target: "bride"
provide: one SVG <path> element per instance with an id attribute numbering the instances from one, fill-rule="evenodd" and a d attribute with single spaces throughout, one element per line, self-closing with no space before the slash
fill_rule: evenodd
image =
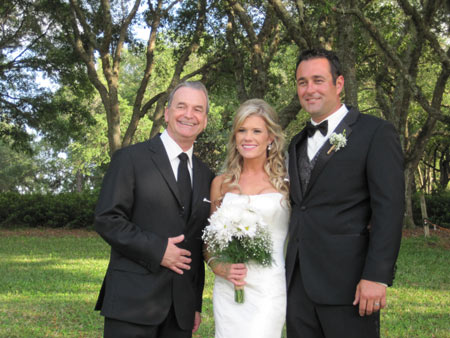
<path id="1" fill-rule="evenodd" d="M 269 230 L 273 244 L 272 265 L 267 268 L 256 264 L 232 264 L 220 262 L 206 252 L 206 260 L 215 275 L 213 302 L 216 338 L 272 338 L 281 337 L 286 311 L 286 290 L 284 260 L 284 246 L 287 234 L 290 210 L 288 200 L 288 185 L 283 155 L 284 139 L 281 127 L 278 125 L 276 112 L 264 100 L 252 99 L 243 103 L 239 108 L 234 119 L 232 133 L 229 141 L 224 173 L 213 180 L 211 188 L 211 213 L 215 211 L 220 204 L 249 204 L 260 213 L 262 218 L 269 226 Z M 244 287 L 245 300 L 243 304 L 236 303 L 234 299 L 234 286 Z"/>

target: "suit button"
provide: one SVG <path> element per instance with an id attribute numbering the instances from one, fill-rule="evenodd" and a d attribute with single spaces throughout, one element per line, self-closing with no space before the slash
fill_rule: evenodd
<path id="1" fill-rule="evenodd" d="M 305 211 L 307 209 L 306 206 L 301 206 L 300 210 L 303 211 Z"/>

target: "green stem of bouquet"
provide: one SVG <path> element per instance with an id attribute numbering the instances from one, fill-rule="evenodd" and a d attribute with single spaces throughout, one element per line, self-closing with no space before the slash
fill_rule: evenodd
<path id="1" fill-rule="evenodd" d="M 244 289 L 235 289 L 235 301 L 236 303 L 240 303 L 240 304 L 244 303 Z"/>

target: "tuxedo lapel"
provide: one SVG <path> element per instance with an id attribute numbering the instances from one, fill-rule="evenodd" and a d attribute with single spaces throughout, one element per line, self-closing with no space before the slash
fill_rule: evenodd
<path id="1" fill-rule="evenodd" d="M 172 168 L 163 144 L 159 136 L 157 136 L 149 140 L 149 149 L 153 154 L 152 159 L 155 165 L 158 169 L 170 189 L 176 198 L 179 204 L 182 205 L 182 202 L 178 186 L 175 179 Z"/>
<path id="2" fill-rule="evenodd" d="M 291 198 L 294 200 L 295 204 L 301 204 L 302 199 L 303 199 L 301 183 L 300 182 L 300 174 L 298 164 L 298 158 L 297 149 L 300 144 L 306 140 L 306 132 L 304 128 L 296 137 L 291 144 L 291 148 L 289 154 L 289 178 L 290 182 Z"/>
<path id="3" fill-rule="evenodd" d="M 205 191 L 209 193 L 208 183 L 209 183 L 207 179 L 205 179 L 205 174 L 202 170 L 202 167 L 197 157 L 195 155 L 192 157 L 193 165 L 193 190 L 191 215 L 193 215 L 200 206 L 202 206 Z"/>
<path id="4" fill-rule="evenodd" d="M 335 155 L 336 151 L 334 150 L 330 151 L 332 144 L 330 143 L 330 139 L 328 139 L 320 150 L 317 161 L 312 171 L 309 183 L 306 191 L 304 195 L 306 196 L 309 192 L 311 188 L 330 159 Z M 356 110 L 350 107 L 349 111 L 342 121 L 337 126 L 334 131 L 337 134 L 343 133 L 345 129 L 345 135 L 348 141 L 350 135 L 352 131 L 351 125 L 355 123 L 360 113 Z"/>

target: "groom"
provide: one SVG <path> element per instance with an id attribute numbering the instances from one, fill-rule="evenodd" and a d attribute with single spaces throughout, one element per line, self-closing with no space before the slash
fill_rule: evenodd
<path id="1" fill-rule="evenodd" d="M 404 202 L 403 156 L 396 131 L 390 123 L 372 116 L 362 114 L 355 108 L 347 107 L 339 101 L 344 82 L 338 58 L 333 52 L 320 49 L 304 51 L 299 58 L 296 71 L 297 91 L 301 105 L 310 114 L 311 119 L 306 128 L 294 137 L 289 148 L 289 168 L 292 208 L 286 262 L 288 290 L 287 323 L 287 334 L 289 338 L 347 337 L 364 338 L 379 337 L 379 310 L 386 306 L 386 287 L 392 284 L 395 264 L 400 244 Z M 333 132 L 337 135 L 338 141 L 330 137 Z"/>
<path id="2" fill-rule="evenodd" d="M 207 125 L 208 97 L 206 89 L 200 82 L 184 82 L 175 87 L 169 97 L 168 106 L 165 111 L 166 131 L 149 140 L 116 151 L 104 179 L 95 215 L 95 229 L 111 247 L 111 258 L 96 307 L 105 318 L 104 337 L 190 338 L 199 327 L 204 281 L 204 270 L 201 234 L 209 215 L 210 205 L 204 202 L 209 199 L 210 184 L 214 174 L 193 153 L 193 142 Z"/>

